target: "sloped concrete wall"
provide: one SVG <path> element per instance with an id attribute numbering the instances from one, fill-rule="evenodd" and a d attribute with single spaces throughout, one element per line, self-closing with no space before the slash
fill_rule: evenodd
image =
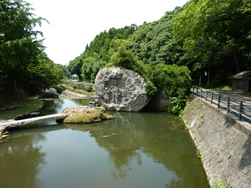
<path id="1" fill-rule="evenodd" d="M 212 106 L 208 102 L 195 98 L 190 103 L 185 109 L 183 119 L 197 147 L 201 154 L 201 159 L 208 178 L 211 186 L 215 180 L 217 181 L 222 180 L 225 184 L 230 183 L 233 187 L 240 188 L 250 188 L 251 182 L 251 137 L 239 129 L 236 122 L 227 115 Z"/>

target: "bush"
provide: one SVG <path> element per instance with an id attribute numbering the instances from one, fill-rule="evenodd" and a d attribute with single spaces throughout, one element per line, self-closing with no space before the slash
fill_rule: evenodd
<path id="1" fill-rule="evenodd" d="M 227 185 L 223 185 L 225 184 L 221 181 L 223 180 L 216 181 L 216 180 L 212 183 L 214 183 L 212 187 L 213 188 L 231 188 L 232 186 L 228 183 Z"/>
<path id="2" fill-rule="evenodd" d="M 41 98 L 50 98 L 55 99 L 60 97 L 57 95 L 57 94 L 49 92 L 45 93 L 42 93 L 40 97 Z"/>
<path id="3" fill-rule="evenodd" d="M 147 88 L 146 91 L 149 96 L 150 96 L 156 92 L 156 87 L 158 91 L 163 89 L 166 94 L 170 97 L 173 105 L 171 112 L 175 114 L 179 114 L 182 113 L 183 108 L 184 108 L 187 97 L 188 94 L 190 90 L 191 84 L 190 72 L 186 66 L 168 65 L 162 64 L 158 64 L 149 69 L 148 74 L 148 79 L 152 82 L 154 86 L 153 87 L 151 83 L 149 83 Z"/>
<path id="4" fill-rule="evenodd" d="M 66 89 L 65 87 L 61 85 L 58 85 L 53 88 L 57 90 L 55 91 L 60 94 Z"/>
<path id="5" fill-rule="evenodd" d="M 90 84 L 86 86 L 84 90 L 87 92 L 92 92 L 93 90 L 93 86 Z"/>
<path id="6" fill-rule="evenodd" d="M 152 96 L 157 92 L 157 89 L 151 81 L 148 81 L 146 85 L 146 91 L 147 95 L 151 97 Z"/>
<path id="7" fill-rule="evenodd" d="M 129 49 L 125 48 L 127 47 L 125 46 L 121 45 L 123 46 L 119 46 L 117 51 L 113 54 L 110 61 L 106 66 L 106 67 L 115 66 L 121 66 L 128 69 L 132 70 L 138 73 L 139 74 L 146 80 L 146 75 L 144 69 L 144 67 L 138 62 L 134 56 L 133 52 Z"/>
<path id="8" fill-rule="evenodd" d="M 73 84 L 73 86 L 71 86 L 75 89 L 78 89 L 78 84 Z"/>

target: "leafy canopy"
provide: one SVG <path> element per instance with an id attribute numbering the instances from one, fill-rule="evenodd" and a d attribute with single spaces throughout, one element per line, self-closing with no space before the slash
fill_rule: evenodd
<path id="1" fill-rule="evenodd" d="M 44 47 L 42 44 L 42 40 L 37 40 L 37 34 L 42 36 L 42 32 L 35 30 L 35 26 L 41 26 L 42 21 L 47 19 L 39 17 L 35 17 L 29 4 L 21 0 L 16 1 L 2 0 L 0 2 L 0 75 L 0 81 L 2 77 L 7 78 L 13 85 L 30 89 L 28 90 L 36 91 L 42 88 L 54 85 L 63 77 L 63 74 L 44 53 Z"/>

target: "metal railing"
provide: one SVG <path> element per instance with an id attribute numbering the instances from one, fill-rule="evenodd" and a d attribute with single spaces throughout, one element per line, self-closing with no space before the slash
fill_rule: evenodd
<path id="1" fill-rule="evenodd" d="M 245 121 L 249 123 L 251 123 L 251 99 L 249 100 L 247 100 L 243 99 L 240 95 L 230 96 L 232 95 L 222 94 L 216 91 L 213 91 L 197 87 L 192 87 L 191 90 L 191 92 L 200 97 L 213 104 L 217 106 L 217 108 L 225 110 L 228 113 L 230 113 L 238 117 L 239 120 Z"/>

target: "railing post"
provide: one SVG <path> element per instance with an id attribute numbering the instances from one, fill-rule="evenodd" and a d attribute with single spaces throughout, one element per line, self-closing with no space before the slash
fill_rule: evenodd
<path id="1" fill-rule="evenodd" d="M 221 96 L 219 93 L 218 100 L 218 108 L 220 108 Z"/>
<path id="2" fill-rule="evenodd" d="M 202 99 L 202 89 L 200 89 L 200 96 Z"/>
<path id="3" fill-rule="evenodd" d="M 242 118 L 242 115 L 243 103 L 244 102 L 240 101 L 239 110 L 239 120 L 243 119 Z"/>
<path id="4" fill-rule="evenodd" d="M 230 110 L 230 99 L 231 98 L 227 97 L 227 110 L 226 108 L 227 112 L 228 114 Z"/>
<path id="5" fill-rule="evenodd" d="M 207 89 L 205 92 L 205 99 L 207 102 Z"/>
<path id="6" fill-rule="evenodd" d="M 213 102 L 213 92 L 211 92 L 211 105 Z"/>
<path id="7" fill-rule="evenodd" d="M 196 88 L 196 95 L 198 95 L 198 88 Z"/>

